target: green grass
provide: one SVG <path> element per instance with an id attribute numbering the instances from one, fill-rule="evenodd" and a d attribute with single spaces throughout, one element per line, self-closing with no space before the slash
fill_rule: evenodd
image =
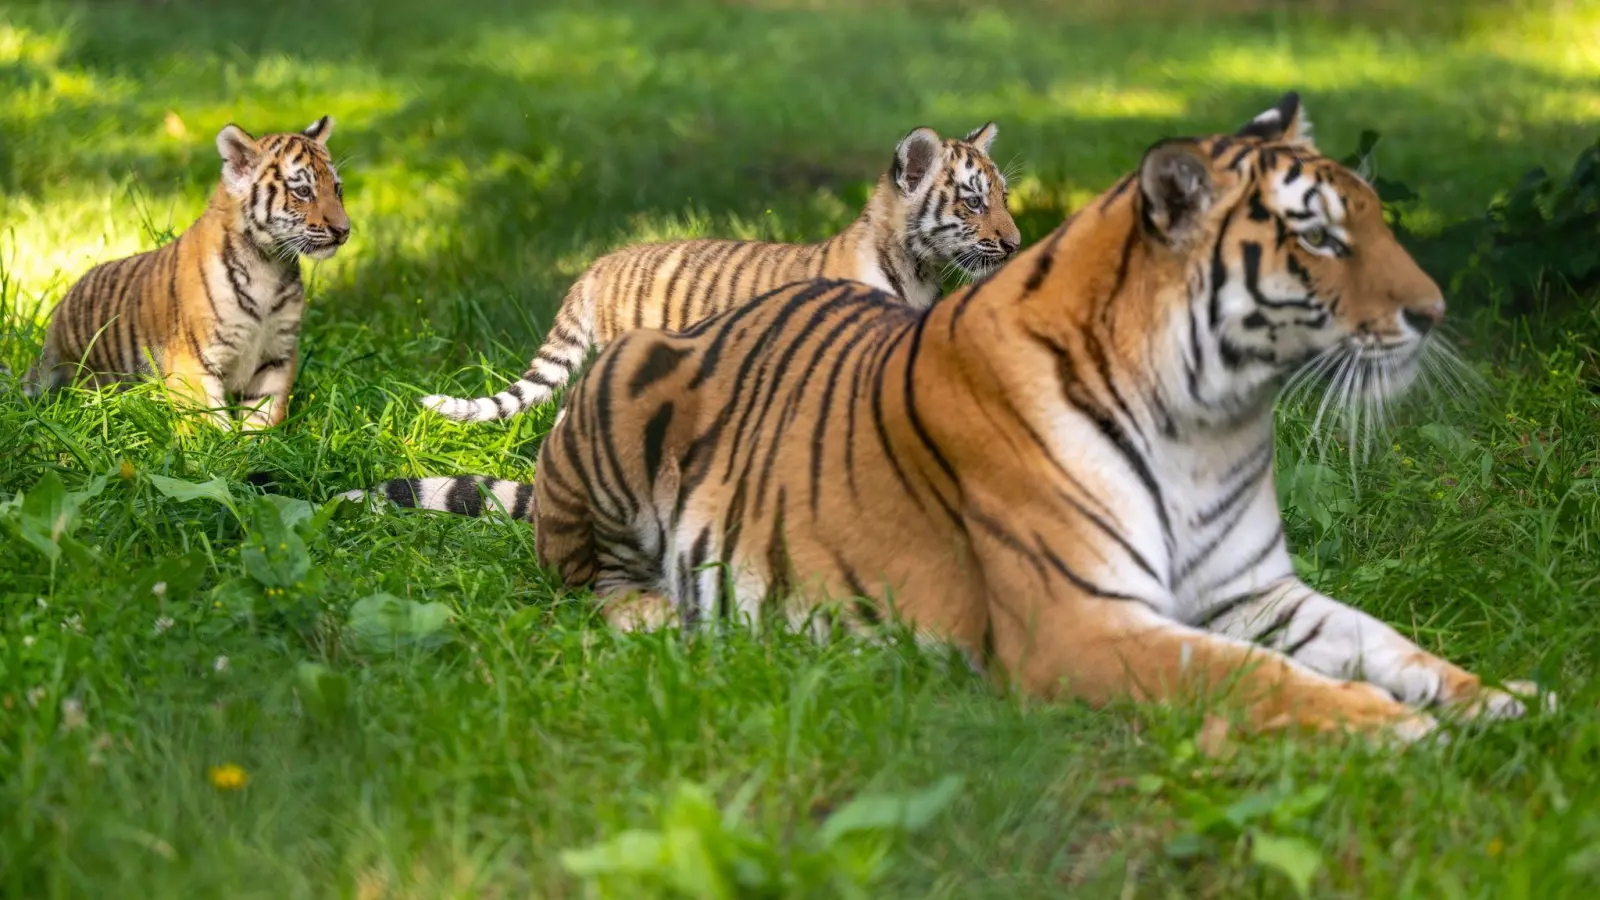
<path id="1" fill-rule="evenodd" d="M 265 526 L 242 477 L 271 471 L 289 495 L 317 499 L 391 475 L 480 472 L 526 477 L 553 411 L 470 428 L 421 418 L 414 400 L 432 390 L 478 391 L 521 369 L 568 282 L 599 252 L 645 237 L 701 233 L 814 240 L 849 221 L 900 135 L 919 123 L 952 133 L 997 118 L 999 160 L 1019 165 L 1013 209 L 1030 242 L 1128 168 L 1157 137 L 1234 127 L 1292 87 L 1302 91 L 1326 150 L 1346 153 L 1363 127 L 1382 131 L 1381 170 L 1424 195 L 1407 221 L 1429 234 L 1471 217 L 1534 164 L 1560 170 L 1595 136 L 1600 112 L 1600 12 L 1594 5 L 1209 2 L 1197 13 L 1176 2 L 807 2 L 420 3 L 7 2 L 0 5 L 0 358 L 20 371 L 39 348 L 41 315 L 90 264 L 153 245 L 191 222 L 217 178 L 212 136 L 230 118 L 259 134 L 333 114 L 355 237 L 339 258 L 307 270 L 312 300 L 294 409 L 286 428 L 258 438 L 175 434 L 173 416 L 149 391 L 0 402 L 0 498 L 48 499 L 47 474 L 78 493 L 111 476 L 77 511 L 74 549 L 53 563 L 8 524 L 0 553 L 0 885 L 9 897 L 567 897 L 585 894 L 558 854 L 652 822 L 679 779 L 705 784 L 724 805 L 746 789 L 751 803 L 733 827 L 746 839 L 797 858 L 819 843 L 818 820 L 862 792 L 911 792 L 958 773 L 960 794 L 925 830 L 893 841 L 876 897 L 1293 896 L 1282 873 L 1253 863 L 1242 833 L 1301 839 L 1320 849 L 1315 896 L 1585 897 L 1600 886 L 1600 602 L 1600 438 L 1597 299 L 1550 290 L 1525 314 L 1501 313 L 1500 297 L 1458 298 L 1457 334 L 1488 388 L 1472 405 L 1416 405 L 1351 481 L 1347 457 L 1329 454 L 1336 478 L 1290 491 L 1290 536 L 1313 582 L 1491 677 L 1534 677 L 1562 693 L 1563 710 L 1396 755 L 1338 743 L 1251 741 L 1223 760 L 1193 754 L 1200 719 L 1188 711 L 1027 704 L 911 647 L 816 646 L 794 635 L 613 636 L 532 562 L 531 531 L 502 522 L 340 513 L 306 544 L 310 569 L 267 603 L 249 579 L 284 561 L 254 556 Z M 343 626 L 357 600 L 382 592 L 450 610 L 449 643 L 384 653 Z M 1222 807 L 1262 793 L 1263 818 L 1215 830 L 1202 852 L 1184 856 L 1182 833 Z M 1285 412 L 1280 480 L 1304 485 L 1305 415 Z M 229 503 L 166 497 L 158 478 L 216 478 L 229 485 Z M 798 869 L 787 896 L 837 896 L 815 869 Z M 251 776 L 241 791 L 213 789 L 207 768 L 229 762 Z"/>

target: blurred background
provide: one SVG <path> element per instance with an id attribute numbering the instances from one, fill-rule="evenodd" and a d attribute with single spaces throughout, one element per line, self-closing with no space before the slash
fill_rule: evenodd
<path id="1" fill-rule="evenodd" d="M 1378 172 L 1418 195 L 1404 206 L 1408 239 L 1423 242 L 1482 219 L 1489 203 L 1536 165 L 1561 174 L 1596 137 L 1600 113 L 1600 14 L 1595 3 L 1468 0 L 763 0 L 520 2 L 516 0 L 283 0 L 269 4 L 162 0 L 60 3 L 0 2 L 0 252 L 13 366 L 31 356 L 33 308 L 48 308 L 89 265 L 165 241 L 197 216 L 218 176 L 213 135 L 230 120 L 260 135 L 332 115 L 355 237 L 338 258 L 314 268 L 312 334 L 334 322 L 419 336 L 420 365 L 464 361 L 476 349 L 508 368 L 522 363 L 574 275 L 602 251 L 641 239 L 688 233 L 817 240 L 851 220 L 904 132 L 924 123 L 948 135 L 997 120 L 996 159 L 1014 174 L 1012 207 L 1029 242 L 1132 166 L 1148 143 L 1168 135 L 1233 129 L 1289 89 L 1300 90 L 1325 153 L 1344 156 L 1368 128 L 1381 135 Z M 1451 252 L 1423 251 L 1443 283 L 1466 262 L 1470 239 Z"/>

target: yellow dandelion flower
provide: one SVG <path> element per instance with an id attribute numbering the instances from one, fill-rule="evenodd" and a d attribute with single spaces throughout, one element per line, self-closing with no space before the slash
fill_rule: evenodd
<path id="1" fill-rule="evenodd" d="M 249 775 L 239 765 L 227 763 L 222 765 L 209 767 L 209 779 L 216 790 L 237 790 L 242 788 L 249 782 Z"/>
<path id="2" fill-rule="evenodd" d="M 129 460 L 125 459 L 120 461 L 119 472 L 120 479 L 127 480 L 132 479 L 135 475 L 135 469 L 133 465 Z"/>
<path id="3" fill-rule="evenodd" d="M 1494 837 L 1489 840 L 1486 849 L 1487 855 L 1492 858 L 1500 856 L 1504 849 L 1503 841 L 1498 837 Z"/>

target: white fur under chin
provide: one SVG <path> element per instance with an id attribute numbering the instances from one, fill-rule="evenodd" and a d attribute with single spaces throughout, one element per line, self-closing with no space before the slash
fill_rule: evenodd
<path id="1" fill-rule="evenodd" d="M 339 245 L 330 245 L 332 244 L 309 249 L 303 254 L 310 259 L 321 261 L 333 257 L 339 248 Z"/>

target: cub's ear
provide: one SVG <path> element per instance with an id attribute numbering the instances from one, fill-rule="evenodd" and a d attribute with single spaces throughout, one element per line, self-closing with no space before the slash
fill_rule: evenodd
<path id="1" fill-rule="evenodd" d="M 969 133 L 965 136 L 964 141 L 974 146 L 985 155 L 989 155 L 991 145 L 998 132 L 997 124 L 992 121 Z"/>
<path id="2" fill-rule="evenodd" d="M 325 146 L 333 130 L 334 122 L 331 116 L 325 115 L 304 129 L 303 134 L 308 137 Z"/>
<path id="3" fill-rule="evenodd" d="M 1283 96 L 1275 106 L 1265 111 L 1237 131 L 1237 136 L 1254 136 L 1270 141 L 1282 141 L 1297 144 L 1311 151 L 1316 151 L 1312 135 L 1312 125 L 1302 106 L 1297 92 L 1291 91 Z"/>
<path id="4" fill-rule="evenodd" d="M 1141 201 L 1141 216 L 1146 230 L 1171 246 L 1180 243 L 1188 237 L 1214 201 L 1215 189 L 1208 164 L 1196 142 L 1183 139 L 1162 141 L 1148 149 L 1137 172 Z"/>
<path id="5" fill-rule="evenodd" d="M 926 127 L 919 127 L 906 135 L 896 148 L 895 158 L 891 170 L 891 177 L 903 195 L 911 195 L 923 185 L 942 153 L 942 141 L 937 133 Z"/>
<path id="6" fill-rule="evenodd" d="M 224 162 L 222 176 L 224 184 L 231 193 L 241 195 L 246 192 L 255 166 L 259 159 L 259 150 L 254 138 L 237 125 L 230 123 L 218 133 L 216 143 L 219 154 Z"/>

